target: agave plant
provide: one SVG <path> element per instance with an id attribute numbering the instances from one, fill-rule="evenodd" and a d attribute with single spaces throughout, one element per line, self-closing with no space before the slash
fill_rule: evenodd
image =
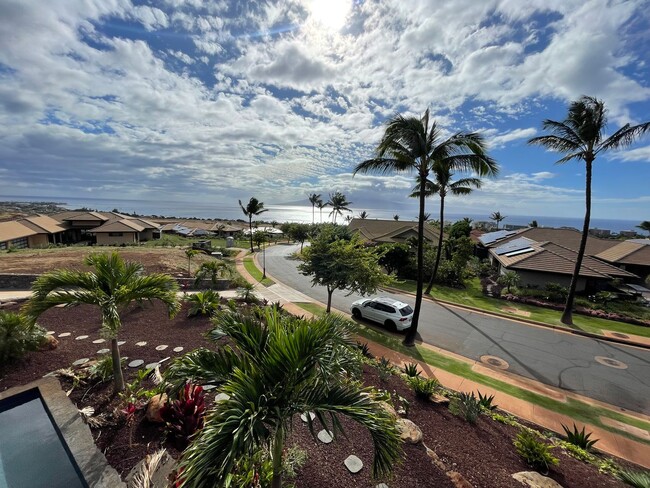
<path id="1" fill-rule="evenodd" d="M 345 363 L 356 357 L 352 335 L 354 324 L 340 317 L 330 315 L 310 320 L 286 316 L 269 309 L 262 322 L 250 314 L 221 313 L 215 319 L 223 333 L 229 337 L 228 343 L 216 352 L 205 350 L 194 351 L 171 366 L 167 374 L 170 382 L 189 377 L 223 383 L 220 390 L 230 397 L 219 403 L 207 415 L 204 427 L 185 451 L 180 464 L 182 471 L 181 488 L 221 486 L 242 457 L 252 455 L 265 445 L 270 447 L 273 467 L 272 488 L 280 488 L 282 481 L 282 463 L 283 451 L 293 417 L 305 412 L 313 412 L 314 418 L 307 414 L 308 426 L 313 434 L 315 422 L 336 436 L 343 430 L 338 416 L 344 415 L 368 429 L 374 445 L 373 474 L 378 475 L 388 474 L 401 455 L 400 442 L 394 420 L 382 408 L 369 389 L 362 388 L 355 382 L 346 381 Z"/>
<path id="2" fill-rule="evenodd" d="M 402 373 L 406 375 L 407 377 L 411 378 L 420 376 L 420 372 L 418 369 L 418 364 L 416 363 L 409 363 L 404 365 L 402 369 Z"/>
<path id="3" fill-rule="evenodd" d="M 586 433 L 584 425 L 581 431 L 579 431 L 575 423 L 573 425 L 573 430 L 571 430 L 566 426 L 562 423 L 562 427 L 566 434 L 568 442 L 585 450 L 589 451 L 593 446 L 600 439 L 590 440 L 592 433 Z"/>

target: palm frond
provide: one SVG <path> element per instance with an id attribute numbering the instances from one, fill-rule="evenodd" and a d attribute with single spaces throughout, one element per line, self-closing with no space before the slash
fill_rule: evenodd
<path id="1" fill-rule="evenodd" d="M 617 149 L 622 147 L 626 147 L 633 143 L 638 138 L 647 132 L 650 132 L 650 122 L 634 126 L 630 126 L 630 123 L 625 125 L 605 140 L 596 151 L 596 153 L 612 149 Z"/>
<path id="2" fill-rule="evenodd" d="M 181 386 L 188 380 L 198 384 L 215 383 L 222 383 L 228 380 L 232 371 L 241 366 L 241 359 L 231 348 L 225 347 L 215 352 L 204 348 L 197 349 L 173 360 L 163 376 L 166 383 L 176 388 Z"/>
<path id="3" fill-rule="evenodd" d="M 579 145 L 568 139 L 553 135 L 545 135 L 532 138 L 527 142 L 530 144 L 540 145 L 557 152 L 568 152 L 582 155 L 584 150 L 583 145 Z"/>

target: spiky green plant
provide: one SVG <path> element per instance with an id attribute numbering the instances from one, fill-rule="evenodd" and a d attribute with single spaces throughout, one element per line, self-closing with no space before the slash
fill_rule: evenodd
<path id="1" fill-rule="evenodd" d="M 411 378 L 415 377 L 419 377 L 421 373 L 418 369 L 418 364 L 416 363 L 409 363 L 404 365 L 402 369 L 402 373 L 406 375 L 407 377 Z"/>
<path id="2" fill-rule="evenodd" d="M 527 429 L 522 429 L 518 434 L 514 442 L 517 452 L 534 468 L 546 473 L 550 467 L 559 464 L 559 459 L 552 455 L 550 446 L 544 442 L 539 440 L 534 433 Z"/>
<path id="3" fill-rule="evenodd" d="M 187 300 L 190 305 L 187 316 L 192 317 L 198 315 L 202 315 L 209 316 L 216 312 L 219 308 L 220 300 L 219 294 L 210 289 L 202 292 L 198 292 L 189 296 Z"/>
<path id="4" fill-rule="evenodd" d="M 646 471 L 638 471 L 622 469 L 618 472 L 617 476 L 625 483 L 635 488 L 650 488 L 650 472 Z"/>
<path id="5" fill-rule="evenodd" d="M 224 334 L 229 337 L 229 342 L 217 351 L 194 351 L 171 366 L 167 373 L 169 381 L 191 378 L 223 383 L 219 390 L 229 395 L 229 399 L 218 403 L 208 415 L 203 429 L 184 452 L 181 462 L 183 488 L 222 486 L 240 458 L 252 455 L 265 445 L 269 445 L 273 464 L 273 488 L 280 488 L 282 481 L 282 455 L 293 417 L 304 412 L 314 412 L 315 421 L 308 415 L 308 426 L 313 434 L 315 422 L 336 435 L 343 430 L 338 416 L 343 415 L 368 428 L 374 447 L 373 474 L 380 475 L 388 474 L 400 457 L 400 442 L 394 421 L 381 407 L 369 390 L 359 387 L 356 382 L 346 381 L 345 357 L 357 358 L 352 337 L 354 324 L 337 316 L 329 315 L 310 320 L 286 316 L 270 310 L 262 322 L 253 316 L 230 313 L 219 314 L 215 319 Z"/>
<path id="6" fill-rule="evenodd" d="M 586 433 L 585 426 L 579 431 L 575 423 L 573 425 L 573 430 L 571 430 L 566 426 L 562 423 L 562 427 L 565 432 L 568 442 L 585 450 L 589 451 L 593 446 L 600 439 L 590 440 L 592 433 Z"/>
<path id="7" fill-rule="evenodd" d="M 209 278 L 212 284 L 215 285 L 219 278 L 228 277 L 232 275 L 233 273 L 232 267 L 225 261 L 215 259 L 215 260 L 205 262 L 201 264 L 195 275 L 195 286 L 200 285 L 202 281 Z"/>
<path id="8" fill-rule="evenodd" d="M 24 316 L 14 312 L 0 311 L 0 368 L 12 361 L 21 357 L 28 351 L 37 349 L 44 339 L 45 332 L 41 327 L 30 321 Z"/>
<path id="9" fill-rule="evenodd" d="M 462 417 L 468 422 L 472 424 L 476 423 L 477 419 L 481 412 L 481 405 L 473 392 L 469 393 L 461 392 L 450 401 L 449 410 L 455 415 Z"/>
<path id="10" fill-rule="evenodd" d="M 484 395 L 478 390 L 478 401 L 481 409 L 487 412 L 495 410 L 497 407 L 497 405 L 493 403 L 494 399 L 494 395 Z"/>
<path id="11" fill-rule="evenodd" d="M 407 380 L 408 383 L 414 390 L 416 397 L 423 400 L 427 400 L 440 388 L 440 384 L 438 380 L 434 378 L 423 378 L 419 376 L 409 377 Z"/>

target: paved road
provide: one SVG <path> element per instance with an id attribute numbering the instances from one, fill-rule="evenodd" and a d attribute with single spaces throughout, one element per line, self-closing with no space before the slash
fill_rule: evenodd
<path id="1" fill-rule="evenodd" d="M 508 371 L 630 410 L 650 414 L 650 351 L 568 334 L 445 306 L 424 300 L 420 319 L 419 332 L 424 341 L 477 361 L 482 355 L 493 355 L 506 360 L 510 366 Z M 268 248 L 266 252 L 266 267 L 269 273 L 287 285 L 325 304 L 328 296 L 324 287 L 312 287 L 310 278 L 302 275 L 296 270 L 298 262 L 287 257 L 299 247 L 280 245 Z M 347 311 L 357 295 L 345 296 L 345 292 L 335 291 L 333 297 L 333 307 Z M 612 358 L 627 364 L 627 369 L 617 369 L 600 364 L 595 360 L 596 356 Z M 400 295 L 399 298 L 413 305 L 414 297 Z M 398 297 L 390 293 L 380 293 L 389 296 Z"/>

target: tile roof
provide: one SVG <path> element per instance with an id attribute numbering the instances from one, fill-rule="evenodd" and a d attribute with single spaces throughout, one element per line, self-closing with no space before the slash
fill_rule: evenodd
<path id="1" fill-rule="evenodd" d="M 88 231 L 88 232 L 93 233 L 123 232 L 142 232 L 146 228 L 140 225 L 130 219 L 123 219 L 114 221 L 105 223 L 99 226 Z"/>
<path id="2" fill-rule="evenodd" d="M 373 219 L 361 219 L 353 218 L 347 227 L 354 232 L 359 232 L 364 239 L 368 241 L 381 242 L 399 242 L 405 239 L 400 239 L 400 235 L 409 233 L 413 231 L 417 233 L 418 221 L 401 221 Z M 431 228 L 431 225 L 425 224 L 425 238 L 431 241 L 436 241 L 439 235 L 437 231 Z"/>
<path id="3" fill-rule="evenodd" d="M 579 248 L 582 233 L 576 229 L 562 228 L 530 227 L 513 232 L 515 233 L 488 244 L 488 247 L 494 247 L 519 237 L 526 237 L 538 242 L 552 242 L 558 245 L 577 251 Z M 587 238 L 586 255 L 594 255 L 604 251 L 618 244 L 620 241 L 609 239 L 602 239 L 590 236 Z"/>
<path id="4" fill-rule="evenodd" d="M 60 225 L 58 221 L 46 215 L 40 215 L 36 215 L 27 217 L 18 221 L 20 223 L 34 230 L 39 233 L 49 233 L 54 234 L 65 231 L 67 229 Z"/>
<path id="5" fill-rule="evenodd" d="M 25 237 L 31 236 L 40 233 L 16 221 L 9 221 L 5 222 L 0 222 L 0 242 L 3 242 Z"/>
<path id="6" fill-rule="evenodd" d="M 650 239 L 635 239 L 633 240 L 623 241 L 608 249 L 595 255 L 598 258 L 611 263 L 632 264 L 650 266 Z"/>

